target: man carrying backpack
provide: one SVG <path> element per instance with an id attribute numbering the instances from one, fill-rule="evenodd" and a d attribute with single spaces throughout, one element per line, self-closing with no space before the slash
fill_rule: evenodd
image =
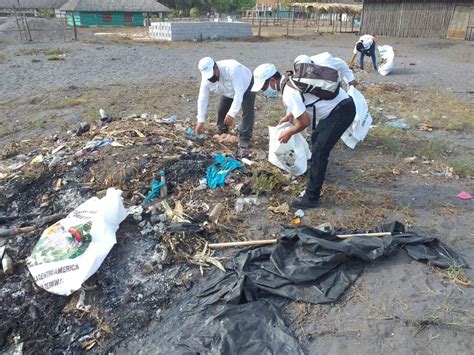
<path id="1" fill-rule="evenodd" d="M 376 72 L 378 70 L 377 68 L 375 48 L 376 44 L 375 37 L 371 35 L 362 35 L 356 43 L 355 48 L 354 46 L 353 54 L 349 63 L 349 66 L 352 67 L 352 64 L 358 52 L 360 53 L 360 69 L 364 71 L 364 62 L 365 56 L 370 56 L 372 60 L 373 68 Z"/>
<path id="2" fill-rule="evenodd" d="M 202 76 L 197 106 L 197 123 L 195 129 L 197 135 L 204 131 L 204 125 L 210 92 L 222 95 L 219 102 L 217 113 L 217 124 L 219 133 L 228 133 L 229 129 L 232 125 L 236 115 L 242 107 L 242 121 L 240 127 L 239 134 L 240 138 L 239 147 L 245 149 L 249 147 L 255 120 L 255 112 L 254 108 L 255 98 L 255 93 L 250 90 L 253 84 L 253 79 L 251 70 L 234 60 L 223 60 L 216 62 L 211 57 L 204 57 L 199 61 L 198 66 Z"/>
<path id="3" fill-rule="evenodd" d="M 332 57 L 329 53 L 323 53 L 312 57 L 299 56 L 294 66 L 295 73 L 288 73 L 287 77 L 282 77 L 273 64 L 262 64 L 254 70 L 254 84 L 251 91 L 282 91 L 283 102 L 287 109 L 287 114 L 280 120 L 280 124 L 286 122 L 293 122 L 293 127 L 282 132 L 279 138 L 281 143 L 286 143 L 295 134 L 301 132 L 311 124 L 311 118 L 306 108 L 311 108 L 313 118 L 312 145 L 312 155 L 307 186 L 304 196 L 292 202 L 291 206 L 300 209 L 318 208 L 320 195 L 324 180 L 328 163 L 329 154 L 339 139 L 353 121 L 355 117 L 355 106 L 353 101 L 340 86 L 339 72 L 341 72 L 345 80 L 352 84 L 356 84 L 353 73 L 342 59 Z"/>

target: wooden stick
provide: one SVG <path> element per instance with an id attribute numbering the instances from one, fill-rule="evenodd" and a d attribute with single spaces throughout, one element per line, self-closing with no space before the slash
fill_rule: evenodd
<path id="1" fill-rule="evenodd" d="M 269 239 L 267 240 L 256 240 L 236 242 L 214 243 L 208 244 L 208 247 L 212 249 L 216 249 L 236 247 L 242 247 L 264 245 L 270 245 L 278 243 L 278 239 Z M 337 237 L 342 239 L 354 237 L 379 237 L 388 235 L 392 234 L 389 232 L 380 232 L 376 233 L 371 233 L 351 234 L 347 234 L 337 235 Z"/>
<path id="2" fill-rule="evenodd" d="M 32 232 L 44 224 L 54 223 L 55 222 L 67 216 L 67 214 L 65 213 L 59 213 L 61 214 L 56 214 L 44 217 L 38 220 L 38 221 L 35 226 L 30 226 L 18 228 L 0 230 L 0 237 L 9 237 Z"/>
<path id="3" fill-rule="evenodd" d="M 17 219 L 24 218 L 33 218 L 38 216 L 40 214 L 36 213 L 32 213 L 34 214 L 18 215 L 4 216 L 0 216 L 0 223 L 3 223 Z"/>
<path id="4" fill-rule="evenodd" d="M 342 238 L 359 237 L 380 237 L 389 235 L 393 234 L 390 232 L 378 232 L 374 233 L 369 233 L 353 234 L 349 234 L 337 235 L 338 238 Z"/>
<path id="5" fill-rule="evenodd" d="M 208 244 L 208 247 L 212 249 L 217 249 L 235 247 L 243 247 L 250 246 L 263 245 L 267 245 L 276 244 L 278 240 L 276 239 L 270 239 L 268 240 L 256 240 L 248 241 L 236 242 L 218 243 Z"/>
<path id="6" fill-rule="evenodd" d="M 33 231 L 36 230 L 36 226 L 31 226 L 27 227 L 19 228 L 12 229 L 0 230 L 0 237 L 6 237 L 15 236 L 21 234 L 28 233 Z"/>

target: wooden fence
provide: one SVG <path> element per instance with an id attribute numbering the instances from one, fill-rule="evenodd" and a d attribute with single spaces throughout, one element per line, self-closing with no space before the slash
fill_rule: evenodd
<path id="1" fill-rule="evenodd" d="M 251 14 L 238 19 L 238 20 L 251 23 L 253 27 L 284 27 L 288 29 L 288 32 L 296 27 L 310 29 L 320 33 L 358 33 L 360 25 L 359 16 L 361 15 L 349 14 L 327 13 L 314 12 L 310 14 L 302 13 L 291 13 L 286 17 L 280 17 L 276 14 L 272 16 L 259 17 Z"/>
<path id="2" fill-rule="evenodd" d="M 449 25 L 455 9 L 456 5 L 463 4 L 471 5 L 471 0 L 458 1 L 446 0 L 426 0 L 422 1 L 412 0 L 365 0 L 362 15 L 362 25 L 361 32 L 370 34 L 374 33 L 378 35 L 404 37 L 445 38 L 447 37 Z"/>

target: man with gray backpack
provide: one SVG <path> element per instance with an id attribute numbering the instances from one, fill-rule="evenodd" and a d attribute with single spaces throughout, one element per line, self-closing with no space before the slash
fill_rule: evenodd
<path id="1" fill-rule="evenodd" d="M 280 143 L 287 143 L 291 137 L 307 128 L 311 123 L 310 112 L 313 117 L 313 128 L 311 137 L 312 145 L 312 154 L 308 181 L 304 196 L 292 202 L 291 206 L 299 209 L 318 208 L 320 195 L 325 177 L 329 156 L 331 151 L 339 139 L 353 121 L 356 113 L 354 102 L 341 86 L 340 72 L 345 81 L 352 85 L 357 83 L 352 72 L 343 60 L 333 57 L 328 53 L 322 53 L 312 57 L 303 55 L 296 58 L 293 72 L 288 72 L 283 78 L 273 64 L 266 63 L 259 66 L 254 70 L 254 84 L 251 91 L 278 91 L 282 93 L 283 102 L 287 109 L 287 114 L 280 120 L 280 124 L 286 122 L 293 122 L 293 127 L 282 132 L 279 138 Z"/>

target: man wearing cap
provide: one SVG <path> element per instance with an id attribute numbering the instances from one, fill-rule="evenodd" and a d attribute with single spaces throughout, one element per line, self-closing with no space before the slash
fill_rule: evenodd
<path id="1" fill-rule="evenodd" d="M 202 76 L 198 100 L 198 111 L 197 116 L 196 133 L 202 133 L 204 130 L 204 125 L 208 103 L 210 93 L 221 94 L 217 112 L 217 125 L 220 133 L 228 133 L 229 129 L 232 125 L 235 117 L 242 107 L 242 120 L 239 131 L 239 147 L 244 148 L 248 148 L 250 144 L 255 118 L 254 104 L 255 102 L 255 93 L 250 90 L 253 84 L 252 71 L 235 60 L 223 60 L 216 62 L 211 57 L 204 57 L 199 62 L 198 67 Z"/>
<path id="2" fill-rule="evenodd" d="M 319 199 L 327 168 L 329 155 L 336 143 L 353 121 L 355 117 L 355 106 L 352 99 L 341 87 L 335 99 L 329 100 L 322 100 L 316 96 L 308 93 L 302 93 L 289 85 L 285 85 L 282 95 L 283 102 L 287 109 L 287 114 L 280 120 L 280 124 L 286 122 L 293 122 L 293 127 L 282 132 L 279 138 L 280 143 L 286 143 L 295 134 L 301 132 L 311 124 L 311 118 L 307 110 L 307 105 L 314 105 L 316 114 L 312 119 L 320 121 L 317 126 L 313 125 L 312 140 L 312 155 L 307 185 L 304 196 L 292 202 L 291 206 L 300 209 L 316 208 L 319 204 Z M 285 80 L 277 70 L 275 66 L 269 63 L 258 66 L 254 71 L 254 84 L 251 91 L 267 91 L 268 89 L 280 91 Z M 345 80 L 354 84 L 356 82 L 352 73 L 345 62 L 329 55 L 310 56 L 297 56 L 299 62 L 313 63 L 335 69 L 342 73 Z"/>
<path id="3" fill-rule="evenodd" d="M 376 44 L 375 37 L 367 34 L 360 37 L 355 46 L 353 52 L 353 54 L 349 62 L 349 66 L 352 67 L 352 64 L 358 52 L 361 54 L 359 59 L 360 65 L 360 69 L 364 71 L 364 62 L 365 56 L 370 56 L 372 60 L 373 68 L 377 72 L 377 68 L 375 48 Z"/>

